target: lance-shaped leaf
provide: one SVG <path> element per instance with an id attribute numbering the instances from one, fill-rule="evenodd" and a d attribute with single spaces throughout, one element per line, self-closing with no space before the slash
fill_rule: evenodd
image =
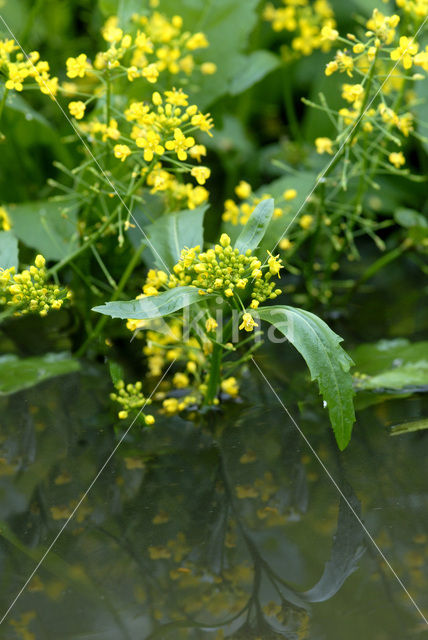
<path id="1" fill-rule="evenodd" d="M 352 360 L 340 345 L 342 338 L 336 334 L 317 316 L 305 310 L 286 306 L 275 306 L 258 309 L 259 317 L 275 326 L 294 346 L 304 358 L 309 368 L 312 380 L 317 380 L 320 391 L 326 403 L 329 413 L 331 422 L 338 446 L 343 451 L 349 442 L 355 417 L 353 402 L 354 394 L 351 375 L 349 371 Z"/>
<path id="2" fill-rule="evenodd" d="M 17 270 L 18 264 L 18 243 L 17 239 L 11 231 L 0 231 L 0 269 L 7 269 L 14 266 Z"/>
<path id="3" fill-rule="evenodd" d="M 213 297 L 214 294 L 209 294 L 201 295 L 198 288 L 187 286 L 183 286 L 170 289 L 155 296 L 150 296 L 129 301 L 106 302 L 106 304 L 95 307 L 92 310 L 114 318 L 129 319 L 148 319 L 161 317 L 169 315 L 176 311 L 208 298 Z"/>
<path id="4" fill-rule="evenodd" d="M 167 215 L 163 215 L 147 228 L 147 234 L 151 242 L 150 248 L 154 258 L 160 269 L 168 268 L 170 271 L 179 260 L 183 247 L 193 247 L 198 245 L 202 247 L 203 241 L 203 224 L 204 214 L 208 206 L 204 205 L 192 210 L 185 210 Z"/>
<path id="5" fill-rule="evenodd" d="M 257 248 L 266 232 L 268 226 L 272 218 L 274 209 L 274 200 L 270 198 L 261 201 L 253 211 L 249 219 L 237 239 L 234 247 L 238 249 L 240 253 L 244 253 L 249 249 L 252 251 Z"/>

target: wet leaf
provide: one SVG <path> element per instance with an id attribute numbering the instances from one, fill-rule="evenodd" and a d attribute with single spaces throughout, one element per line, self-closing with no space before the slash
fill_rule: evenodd
<path id="1" fill-rule="evenodd" d="M 177 263 L 180 257 L 181 251 L 184 247 L 193 247 L 198 245 L 202 248 L 203 240 L 203 226 L 204 214 L 208 207 L 208 204 L 191 210 L 185 210 L 167 215 L 164 215 L 147 228 L 147 234 L 156 251 L 151 248 L 152 255 L 159 268 L 165 270 L 172 270 L 173 266 Z"/>
<path id="2" fill-rule="evenodd" d="M 272 324 L 288 339 L 304 358 L 309 368 L 312 380 L 317 380 L 320 391 L 327 405 L 331 422 L 338 446 L 343 451 L 349 442 L 355 417 L 353 402 L 353 396 L 352 377 L 349 370 L 352 363 L 351 359 L 340 345 L 342 338 L 336 334 L 317 316 L 305 310 L 284 306 L 275 306 L 258 309 L 259 318 Z"/>
<path id="3" fill-rule="evenodd" d="M 67 256 L 78 247 L 77 220 L 77 206 L 70 205 L 66 212 L 59 207 L 58 203 L 45 200 L 13 205 L 8 205 L 8 213 L 12 221 L 14 235 L 28 246 L 37 250 L 48 260 L 59 260 Z"/>
<path id="4" fill-rule="evenodd" d="M 18 242 L 15 236 L 12 231 L 0 231 L 0 269 L 7 269 L 12 267 L 18 268 Z"/>
<path id="5" fill-rule="evenodd" d="M 58 353 L 56 354 L 47 354 L 43 356 L 20 359 L 14 355 L 5 355 L 0 358 L 0 395 L 7 395 L 33 386 L 41 382 L 50 378 L 67 374 L 77 371 L 80 367 L 79 362 L 66 353 Z"/>
<path id="6" fill-rule="evenodd" d="M 169 315 L 196 302 L 210 298 L 211 294 L 200 296 L 198 288 L 187 286 L 171 289 L 157 295 L 129 301 L 107 302 L 106 304 L 95 307 L 92 310 L 114 318 L 129 319 L 148 319 L 161 317 Z"/>
<path id="7" fill-rule="evenodd" d="M 271 198 L 261 201 L 255 208 L 246 224 L 243 228 L 235 243 L 235 247 L 243 254 L 248 250 L 254 251 L 259 245 L 265 234 L 273 215 L 274 207 L 274 200 Z"/>
<path id="8" fill-rule="evenodd" d="M 356 388 L 360 390 L 406 390 L 414 388 L 423 390 L 428 387 L 428 341 L 424 341 L 412 343 L 405 339 L 396 339 L 394 340 L 384 340 L 371 344 L 363 344 L 356 348 L 352 355 L 355 362 L 357 373 L 354 373 Z"/>
<path id="9" fill-rule="evenodd" d="M 280 62 L 279 58 L 271 52 L 263 50 L 252 51 L 249 55 L 241 57 L 238 69 L 230 82 L 229 92 L 233 95 L 238 95 L 258 82 L 279 66 Z"/>

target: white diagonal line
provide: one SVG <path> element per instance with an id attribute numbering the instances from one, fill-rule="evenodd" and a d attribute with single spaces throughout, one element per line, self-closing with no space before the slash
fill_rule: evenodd
<path id="1" fill-rule="evenodd" d="M 417 611 L 428 627 L 428 621 L 418 605 L 413 598 L 402 581 L 399 577 L 365 525 L 352 505 L 316 451 L 283 402 L 262 370 L 253 357 L 251 359 L 255 366 L 286 413 L 305 442 L 308 447 L 313 454 L 336 489 L 360 525 L 367 536 L 378 552 Z"/>
<path id="2" fill-rule="evenodd" d="M 166 269 L 167 273 L 171 272 L 143 229 L 125 202 L 108 175 L 102 167 L 92 152 L 89 146 L 84 139 L 77 128 L 55 96 L 48 85 L 42 77 L 41 81 L 49 95 L 56 104 L 70 125 L 92 159 L 113 191 L 136 225 L 143 235 L 148 244 L 152 250 L 158 257 Z M 6 28 L 21 50 L 25 58 L 31 65 L 36 72 L 38 70 L 6 22 L 0 13 L 0 18 Z"/>
<path id="3" fill-rule="evenodd" d="M 33 577 L 37 572 L 49 553 L 52 549 L 77 511 L 112 458 L 144 409 L 149 401 L 152 397 L 161 383 L 176 360 L 173 360 L 164 373 L 149 396 L 144 404 L 138 412 L 136 416 L 124 433 L 110 454 L 105 461 L 85 492 L 81 497 L 68 518 L 54 538 L 19 591 L 5 612 L 0 620 L 0 625 L 2 624 L 20 597 L 23 593 Z"/>
<path id="4" fill-rule="evenodd" d="M 413 43 L 420 32 L 423 28 L 428 19 L 428 15 L 419 27 L 414 36 L 409 41 L 407 46 L 388 73 L 375 93 L 355 122 L 342 143 L 327 165 L 319 175 L 316 180 L 312 188 L 297 210 L 295 214 L 270 252 L 273 253 L 278 245 L 310 199 L 320 183 L 323 181 L 325 176 L 329 169 L 341 152 L 357 127 L 390 77 L 393 72 L 399 64 L 409 48 Z M 266 260 L 263 266 L 268 262 Z"/>

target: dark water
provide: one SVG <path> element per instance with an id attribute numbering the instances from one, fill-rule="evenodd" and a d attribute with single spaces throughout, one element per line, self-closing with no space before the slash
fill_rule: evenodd
<path id="1" fill-rule="evenodd" d="M 344 495 L 346 502 L 256 370 L 247 370 L 244 388 L 249 401 L 234 405 L 197 425 L 177 418 L 159 420 L 150 432 L 133 429 L 111 459 L 0 627 L 0 638 L 29 640 L 86 639 L 257 639 L 400 640 L 427 636 L 428 627 L 352 511 L 351 505 L 423 613 L 428 617 L 428 525 L 427 430 L 391 437 L 388 426 L 428 415 L 428 399 L 425 393 L 373 404 L 358 412 L 358 422 L 349 448 L 342 454 L 337 450 L 320 399 L 307 382 L 300 359 L 267 349 L 258 361 Z M 22 392 L 0 398 L 0 617 L 6 611 L 116 446 L 115 415 L 108 401 L 110 385 L 105 369 L 86 364 L 80 372 L 54 379 Z M 420 297 L 410 290 L 405 314 L 392 297 L 367 294 L 354 302 L 351 341 L 371 340 L 387 336 L 423 336 L 427 327 Z M 350 326 L 349 318 L 338 322 Z"/>

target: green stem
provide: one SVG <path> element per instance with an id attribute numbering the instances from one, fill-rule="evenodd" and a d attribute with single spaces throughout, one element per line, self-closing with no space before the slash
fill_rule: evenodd
<path id="1" fill-rule="evenodd" d="M 138 249 L 133 254 L 110 300 L 112 302 L 116 301 L 121 294 L 134 270 L 140 258 L 141 253 L 145 247 L 145 243 L 142 243 Z M 88 347 L 91 343 L 100 333 L 104 327 L 108 319 L 108 316 L 101 316 L 94 328 L 83 344 L 81 346 L 76 353 L 77 358 L 82 357 Z"/>
<path id="2" fill-rule="evenodd" d="M 89 236 L 84 244 L 71 254 L 63 259 L 47 271 L 47 277 L 49 277 L 56 273 L 66 265 L 72 261 L 78 256 L 85 251 L 102 235 L 105 230 L 111 223 L 117 215 L 117 210 L 115 210 L 104 222 L 99 228 L 98 230 Z"/>
<path id="3" fill-rule="evenodd" d="M 5 87 L 4 86 L 3 95 L 3 96 L 0 103 L 0 122 L 2 117 L 4 108 L 9 91 L 10 90 Z"/>
<path id="4" fill-rule="evenodd" d="M 218 344 L 214 342 L 211 358 L 210 369 L 207 389 L 204 400 L 204 405 L 212 405 L 215 398 L 218 392 L 221 375 L 222 354 L 223 348 Z"/>
<path id="5" fill-rule="evenodd" d="M 287 66 L 283 75 L 283 97 L 287 120 L 288 125 L 294 139 L 301 142 L 301 134 L 298 119 L 296 114 L 292 91 L 293 81 L 291 74 L 291 70 L 290 66 Z"/>

